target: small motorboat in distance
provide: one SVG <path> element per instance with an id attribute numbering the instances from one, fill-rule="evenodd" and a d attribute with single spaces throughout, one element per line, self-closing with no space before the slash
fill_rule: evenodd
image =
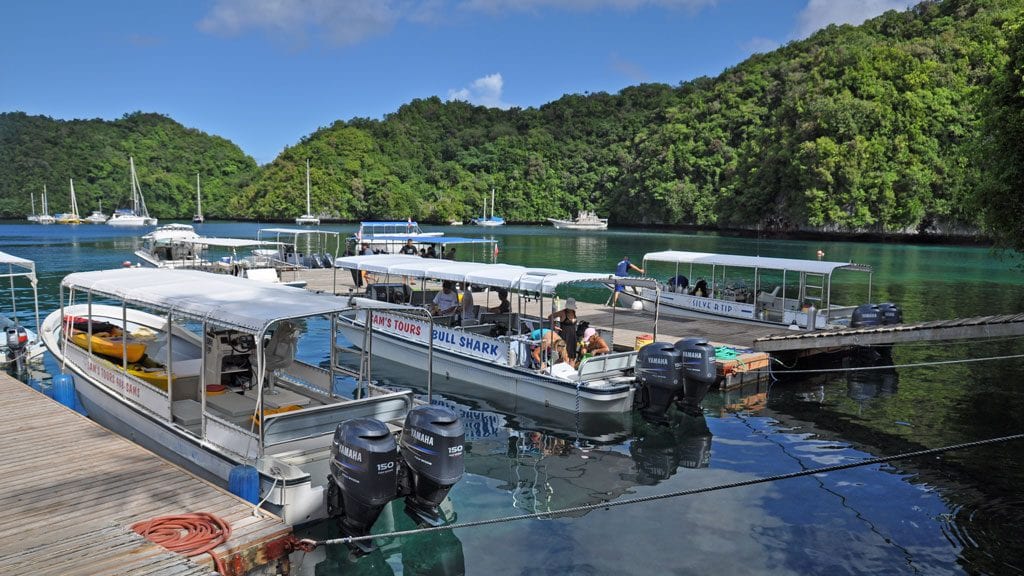
<path id="1" fill-rule="evenodd" d="M 608 227 L 608 218 L 599 218 L 594 211 L 580 211 L 575 219 L 567 220 L 548 218 L 548 219 L 556 229 L 579 230 L 606 230 Z"/>

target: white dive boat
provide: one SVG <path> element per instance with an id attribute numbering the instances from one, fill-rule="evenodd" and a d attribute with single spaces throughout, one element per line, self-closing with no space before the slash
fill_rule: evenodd
<path id="1" fill-rule="evenodd" d="M 281 278 L 281 270 L 274 266 L 272 258 L 266 254 L 278 254 L 283 247 L 280 243 L 247 239 L 208 237 L 198 236 L 194 238 L 179 239 L 174 241 L 177 249 L 194 256 L 194 264 L 189 266 L 176 266 L 192 268 L 215 273 L 227 274 L 256 281 L 302 288 L 307 284 L 307 280 L 297 279 L 287 281 Z M 240 250 L 247 250 L 249 254 L 239 255 Z"/>
<path id="2" fill-rule="evenodd" d="M 444 522 L 437 507 L 462 474 L 463 425 L 449 409 L 416 404 L 411 391 L 395 392 L 358 384 L 354 399 L 340 389 L 345 384 L 331 345 L 338 316 L 347 306 L 346 299 L 191 270 L 124 268 L 71 274 L 62 280 L 62 306 L 45 319 L 41 331 L 48 349 L 71 376 L 81 401 L 91 418 L 181 466 L 222 486 L 252 481 L 242 492 L 294 526 L 338 514 L 346 535 L 365 535 L 388 500 L 407 495 L 406 507 L 422 519 Z M 93 353 L 105 341 L 99 331 L 122 334 L 112 347 L 145 344 L 145 355 L 139 363 Z M 380 506 L 368 511 L 351 504 L 352 490 L 389 490 Z M 322 350 L 331 356 L 327 368 L 301 361 L 295 353 L 302 349 Z M 370 436 L 379 451 L 366 450 Z M 383 468 L 367 466 L 371 460 Z"/>
<path id="3" fill-rule="evenodd" d="M 594 211 L 580 211 L 575 219 L 569 220 L 564 220 L 549 218 L 548 219 L 556 229 L 581 230 L 606 230 L 608 227 L 608 218 L 599 218 Z"/>
<path id="4" fill-rule="evenodd" d="M 125 227 L 134 226 L 157 226 L 158 220 L 149 216 L 136 173 L 133 158 L 130 156 L 130 172 L 132 203 L 132 207 L 128 209 L 121 209 L 115 210 L 114 214 L 107 220 L 107 224 L 113 226 L 121 226 Z"/>
<path id="5" fill-rule="evenodd" d="M 34 261 L 0 251 L 0 279 L 7 278 L 9 282 L 9 294 L 13 295 L 10 303 L 9 315 L 0 315 L 0 329 L 4 332 L 0 342 L 0 365 L 23 362 L 41 358 L 45 348 L 36 333 L 24 327 L 19 316 L 16 280 L 21 279 L 27 280 L 32 289 L 35 328 L 39 328 L 38 295 Z"/>
<path id="6" fill-rule="evenodd" d="M 48 211 L 48 201 L 46 185 L 44 183 L 41 201 L 42 213 L 36 217 L 36 222 L 40 224 L 52 224 L 56 222 L 54 216 L 50 215 Z"/>
<path id="7" fill-rule="evenodd" d="M 676 251 L 662 251 L 645 254 L 642 267 L 651 275 L 651 270 L 660 266 L 668 278 L 657 291 L 642 287 L 638 292 L 621 292 L 618 300 L 628 307 L 639 300 L 647 311 L 657 306 L 664 315 L 712 319 L 761 325 L 796 326 L 806 329 L 813 315 L 813 328 L 823 329 L 849 326 L 858 304 L 837 304 L 832 300 L 839 287 L 846 302 L 851 302 L 851 293 L 860 294 L 864 303 L 871 300 L 871 266 L 852 263 Z M 836 286 L 831 276 L 838 271 L 850 271 L 866 274 L 866 281 L 859 285 L 851 281 Z M 897 311 L 893 304 L 884 304 L 891 309 Z"/>
<path id="8" fill-rule="evenodd" d="M 416 221 L 410 218 L 405 221 L 361 221 L 358 231 L 347 239 L 347 252 L 355 254 L 359 252 L 363 244 L 367 244 L 373 253 L 397 253 L 411 238 L 416 249 L 425 248 L 424 240 L 443 236 L 444 232 L 424 232 Z"/>
<path id="9" fill-rule="evenodd" d="M 76 196 L 73 181 L 73 179 L 69 179 L 70 185 L 70 212 L 56 215 L 56 223 L 63 224 L 80 224 L 82 221 L 79 215 Z"/>
<path id="10" fill-rule="evenodd" d="M 135 255 L 150 266 L 167 268 L 194 267 L 201 262 L 200 257 L 192 241 L 200 237 L 190 224 L 171 223 L 160 227 L 142 236 L 143 248 L 135 251 Z"/>
<path id="11" fill-rule="evenodd" d="M 394 284 L 380 283 L 367 287 L 367 298 L 353 297 L 349 300 L 358 308 L 339 315 L 339 329 L 357 348 L 371 350 L 374 355 L 491 391 L 498 391 L 551 408 L 580 413 L 619 413 L 631 410 L 641 370 L 665 371 L 667 363 L 655 366 L 638 365 L 638 353 L 631 348 L 585 359 L 575 369 L 570 363 L 553 363 L 545 368 L 532 367 L 532 352 L 542 334 L 534 331 L 552 327 L 544 315 L 548 308 L 546 297 L 554 298 L 558 286 L 614 283 L 631 286 L 649 286 L 657 292 L 657 282 L 647 278 L 619 278 L 609 274 L 526 268 L 519 266 L 446 261 L 399 255 L 374 255 L 337 258 L 336 267 L 363 271 L 396 280 Z M 432 317 L 429 321 L 418 316 L 435 292 L 414 290 L 402 283 L 402 277 L 419 278 L 421 288 L 431 279 L 502 290 L 517 296 L 519 305 L 499 314 L 475 308 L 472 317 Z M 662 396 L 650 394 L 647 389 L 635 396 L 643 412 L 662 416 L 672 398 L 683 390 L 681 380 L 678 388 Z M 407 302 L 405 310 L 373 310 L 378 301 Z M 692 387 L 691 404 L 698 405 L 708 387 L 704 386 L 703 393 Z M 362 341 L 366 323 L 372 324 L 372 342 Z M 610 332 L 604 332 L 604 340 L 614 347 L 614 317 Z M 712 383 L 715 379 L 713 346 L 708 356 Z M 524 311 L 529 301 L 537 306 L 534 315 Z M 657 316 L 651 330 L 657 334 Z M 461 392 L 472 396 L 472 388 Z"/>
<path id="12" fill-rule="evenodd" d="M 295 224 L 300 225 L 311 225 L 318 226 L 320 223 L 320 218 L 312 214 L 311 207 L 311 197 L 310 174 L 309 160 L 307 158 L 306 165 L 306 213 L 295 219 Z"/>
<path id="13" fill-rule="evenodd" d="M 193 223 L 204 223 L 205 219 L 202 212 L 201 196 L 200 181 L 199 174 L 197 171 L 196 178 L 196 198 L 197 196 L 196 212 L 192 219 Z"/>
<path id="14" fill-rule="evenodd" d="M 342 233 L 317 229 L 287 228 L 268 228 L 257 230 L 257 240 L 271 244 L 272 249 L 254 250 L 253 255 L 258 259 L 262 259 L 264 264 L 284 270 L 327 268 L 333 267 L 333 259 L 342 253 Z"/>
<path id="15" fill-rule="evenodd" d="M 93 224 L 102 224 L 106 223 L 109 217 L 102 211 L 102 201 L 100 201 L 98 210 L 92 211 L 89 216 L 85 217 L 82 221 Z"/>
<path id="16" fill-rule="evenodd" d="M 471 220 L 472 224 L 487 227 L 493 227 L 500 226 L 505 224 L 505 219 L 499 216 L 495 216 L 494 212 L 495 208 L 495 192 L 492 187 L 491 202 L 491 213 L 489 217 L 487 214 L 487 203 L 485 197 L 482 216 Z"/>

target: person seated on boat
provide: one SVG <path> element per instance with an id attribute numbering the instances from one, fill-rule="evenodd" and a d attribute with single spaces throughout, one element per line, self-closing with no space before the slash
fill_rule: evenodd
<path id="1" fill-rule="evenodd" d="M 419 256 L 424 258 L 427 257 L 427 253 L 425 248 L 420 248 L 419 251 Z"/>
<path id="2" fill-rule="evenodd" d="M 499 302 L 497 306 L 488 308 L 488 312 L 494 313 L 505 314 L 510 313 L 510 303 L 508 295 L 508 291 L 504 288 L 497 288 L 496 291 Z"/>
<path id="3" fill-rule="evenodd" d="M 688 294 L 693 295 L 704 297 L 709 297 L 709 290 L 707 282 L 703 279 L 699 279 L 696 283 L 693 288 Z"/>
<path id="4" fill-rule="evenodd" d="M 564 308 L 548 315 L 547 319 L 556 321 L 555 329 L 566 344 L 570 360 L 575 360 L 577 346 L 576 329 L 578 321 L 576 311 L 577 307 L 575 299 L 570 297 L 566 299 Z"/>
<path id="5" fill-rule="evenodd" d="M 449 251 L 444 254 L 444 259 L 453 260 L 457 259 L 456 258 L 456 248 L 452 247 Z"/>
<path id="6" fill-rule="evenodd" d="M 611 349 L 605 340 L 600 336 L 595 328 L 588 327 L 584 332 L 580 350 L 580 363 L 590 357 L 610 353 Z"/>
<path id="7" fill-rule="evenodd" d="M 442 291 L 437 293 L 433 299 L 432 314 L 436 316 L 453 314 L 458 309 L 460 305 L 458 293 L 454 287 L 454 282 L 446 280 L 442 282 Z"/>
<path id="8" fill-rule="evenodd" d="M 361 248 L 358 254 L 361 256 L 375 254 L 370 248 L 370 244 L 365 242 L 361 244 Z"/>
<path id="9" fill-rule="evenodd" d="M 429 245 L 426 252 L 426 257 L 429 258 L 437 258 L 438 256 L 435 249 L 434 245 Z"/>
<path id="10" fill-rule="evenodd" d="M 532 366 L 536 369 L 545 370 L 548 366 L 547 362 L 553 351 L 557 357 L 556 363 L 563 362 L 570 362 L 566 350 L 566 344 L 558 334 L 551 330 L 546 328 L 542 328 L 531 331 L 530 336 L 531 340 L 540 342 L 531 349 Z"/>
<path id="11" fill-rule="evenodd" d="M 684 293 L 689 286 L 689 282 L 687 277 L 683 275 L 677 275 L 668 279 L 667 284 L 671 292 Z"/>

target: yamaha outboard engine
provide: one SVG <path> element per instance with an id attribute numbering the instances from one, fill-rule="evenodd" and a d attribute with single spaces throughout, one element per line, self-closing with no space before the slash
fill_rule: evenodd
<path id="1" fill-rule="evenodd" d="M 676 342 L 675 347 L 679 354 L 683 365 L 685 378 L 683 396 L 677 399 L 677 407 L 687 413 L 693 415 L 702 414 L 701 404 L 709 388 L 717 379 L 717 367 L 715 361 L 715 348 L 704 338 L 686 338 Z"/>
<path id="2" fill-rule="evenodd" d="M 874 304 L 862 304 L 854 309 L 851 315 L 849 326 L 852 328 L 859 327 L 868 327 L 880 325 L 882 321 L 879 306 Z"/>
<path id="3" fill-rule="evenodd" d="M 902 310 L 898 305 L 891 303 L 882 303 L 877 305 L 879 312 L 881 324 L 885 325 L 898 324 L 902 323 Z"/>
<path id="4" fill-rule="evenodd" d="M 441 406 L 418 406 L 407 414 L 400 442 L 400 450 L 403 461 L 402 493 L 406 495 L 406 512 L 415 520 L 434 526 L 442 525 L 445 519 L 438 508 L 451 488 L 464 475 L 465 465 L 463 457 L 465 432 L 462 422 L 451 409 Z"/>
<path id="5" fill-rule="evenodd" d="M 672 402 L 684 389 L 684 372 L 679 350 L 670 343 L 654 342 L 640 349 L 637 356 L 636 371 L 639 387 L 636 397 L 636 404 L 644 418 L 657 422 L 666 422 L 665 414 Z"/>
<path id="6" fill-rule="evenodd" d="M 336 427 L 332 445 L 328 494 L 328 515 L 339 516 L 339 527 L 346 536 L 366 536 L 386 504 L 398 496 L 398 452 L 394 437 L 386 424 L 371 418 L 350 419 Z M 360 553 L 372 552 L 375 546 L 368 540 L 353 543 Z"/>
<path id="7" fill-rule="evenodd" d="M 17 372 L 20 373 L 24 371 L 28 353 L 28 335 L 26 329 L 19 325 L 6 327 L 6 359 L 8 363 L 13 363 L 16 367 Z"/>

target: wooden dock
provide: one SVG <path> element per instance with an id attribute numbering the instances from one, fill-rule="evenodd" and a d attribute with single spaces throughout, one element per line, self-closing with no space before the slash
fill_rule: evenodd
<path id="1" fill-rule="evenodd" d="M 614 328 L 616 341 L 608 343 L 617 349 L 633 349 L 639 337 L 653 335 L 657 341 L 674 342 L 680 339 L 693 337 L 704 338 L 717 347 L 725 347 L 735 350 L 735 357 L 717 360 L 720 389 L 731 389 L 750 383 L 768 380 L 770 357 L 765 351 L 754 350 L 753 346 L 756 339 L 779 333 L 778 327 L 762 327 L 737 323 L 708 320 L 660 317 L 655 335 L 653 314 L 619 307 L 613 310 L 610 306 L 577 301 L 577 317 L 601 328 Z M 347 269 L 314 269 L 282 273 L 282 280 L 306 280 L 308 290 L 345 295 L 359 294 Z M 488 302 L 478 295 L 474 303 L 485 306 L 495 306 L 498 300 Z"/>
<path id="2" fill-rule="evenodd" d="M 228 576 L 238 576 L 254 571 L 267 574 L 287 573 L 291 529 L 281 518 L 262 512 L 254 516 L 252 505 L 172 464 L 43 395 L 5 373 L 0 373 L 0 396 L 6 400 L 0 412 L 0 500 L 4 506 L 4 521 L 0 523 L 0 574 L 67 575 L 205 575 L 215 572 L 209 553 L 189 558 L 160 547 L 132 531 L 131 524 L 165 515 L 207 512 L 225 519 L 233 529 L 231 539 L 214 551 L 227 567 Z"/>

